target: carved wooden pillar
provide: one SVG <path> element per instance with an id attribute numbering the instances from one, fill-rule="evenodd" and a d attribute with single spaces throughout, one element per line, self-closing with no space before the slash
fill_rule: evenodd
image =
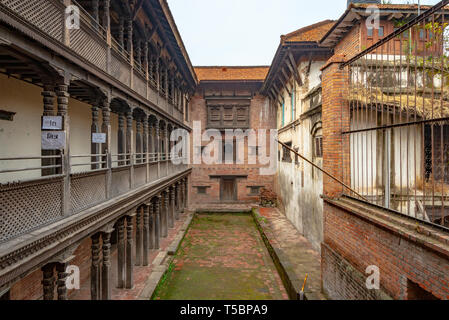
<path id="1" fill-rule="evenodd" d="M 184 190 L 183 188 L 184 194 L 184 209 L 188 208 L 189 204 L 189 182 L 188 178 L 184 178 Z"/>
<path id="2" fill-rule="evenodd" d="M 142 225 L 142 221 L 143 207 L 140 207 L 137 209 L 136 218 L 136 266 L 141 266 L 142 264 L 142 231 L 141 233 Z"/>
<path id="3" fill-rule="evenodd" d="M 136 121 L 136 155 L 137 163 L 141 163 L 142 162 L 141 160 L 143 157 L 142 152 L 143 154 L 143 146 L 142 127 L 142 120 L 139 118 L 137 118 Z"/>
<path id="4" fill-rule="evenodd" d="M 164 67 L 164 87 L 166 91 L 165 92 L 165 97 L 168 101 L 169 95 L 169 87 L 168 89 L 169 82 L 168 75 L 169 77 L 168 72 L 168 68 L 166 67 Z"/>
<path id="5" fill-rule="evenodd" d="M 111 271 L 110 252 L 111 244 L 110 242 L 112 230 L 102 234 L 103 244 L 102 248 L 103 250 L 102 276 L 101 282 L 102 290 L 102 300 L 111 300 L 111 289 L 112 289 L 110 281 L 111 279 Z"/>
<path id="6" fill-rule="evenodd" d="M 92 110 L 92 115 L 91 136 L 91 154 L 94 155 L 100 154 L 100 144 L 96 143 L 95 144 L 92 140 L 92 135 L 95 133 L 99 133 L 100 131 L 99 118 L 99 109 L 96 105 L 91 108 Z M 100 165 L 94 163 L 100 161 L 100 158 L 95 156 L 91 158 L 92 165 L 91 166 L 92 171 L 100 168 Z"/>
<path id="7" fill-rule="evenodd" d="M 103 0 L 103 7 L 104 11 L 103 24 L 104 29 L 106 29 L 110 34 L 110 0 Z"/>
<path id="8" fill-rule="evenodd" d="M 120 47 L 124 49 L 125 48 L 124 39 L 124 18 L 122 17 L 120 17 L 119 22 L 119 36 L 118 34 L 119 40 Z"/>
<path id="9" fill-rule="evenodd" d="M 130 58 L 133 59 L 133 21 L 130 17 L 126 22 L 127 40 L 127 50 L 130 55 Z"/>
<path id="10" fill-rule="evenodd" d="M 174 186 L 170 188 L 170 206 L 169 213 L 169 228 L 173 228 L 174 227 L 175 215 L 175 188 Z"/>
<path id="11" fill-rule="evenodd" d="M 92 3 L 93 15 L 92 15 L 96 22 L 99 23 L 99 0 L 92 0 Z"/>
<path id="12" fill-rule="evenodd" d="M 58 108 L 57 111 L 57 115 L 63 117 L 65 131 L 66 133 L 66 146 L 63 152 L 67 157 L 69 152 L 67 152 L 69 147 L 68 143 L 69 139 L 69 131 L 68 124 L 69 126 L 68 115 L 68 106 L 69 98 L 68 89 L 68 85 L 64 84 L 59 84 L 56 86 L 57 104 Z M 56 172 L 62 174 L 62 168 L 58 168 Z M 66 162 L 65 168 L 68 169 Z"/>
<path id="13" fill-rule="evenodd" d="M 155 145 L 156 160 L 159 161 L 161 160 L 160 153 L 160 127 L 159 123 L 157 123 L 155 129 L 155 137 L 154 135 L 155 140 L 154 147 Z"/>
<path id="14" fill-rule="evenodd" d="M 132 142 L 133 132 L 133 115 L 131 111 L 128 111 L 126 115 L 127 120 L 126 133 L 126 153 L 127 165 L 133 165 L 132 160 L 133 146 Z"/>
<path id="15" fill-rule="evenodd" d="M 101 300 L 100 281 L 100 273 L 101 269 L 100 264 L 100 234 L 98 233 L 91 237 L 92 241 L 91 251 L 92 253 L 91 277 L 91 300 Z"/>
<path id="16" fill-rule="evenodd" d="M 68 275 L 66 272 L 66 270 L 68 266 L 68 262 L 65 262 L 61 263 L 57 263 L 56 265 L 57 277 L 57 286 L 58 300 L 67 300 L 67 289 L 66 282 Z"/>
<path id="17" fill-rule="evenodd" d="M 157 196 L 155 202 L 155 240 L 154 245 L 155 243 L 155 249 L 159 249 L 160 247 L 161 224 L 161 218 L 160 220 L 161 210 L 161 196 Z"/>
<path id="18" fill-rule="evenodd" d="M 54 300 L 55 279 L 54 274 L 54 265 L 53 263 L 49 263 L 42 268 L 43 275 L 43 279 L 42 283 L 43 287 L 43 295 L 44 293 L 43 299 L 46 300 Z"/>
<path id="19" fill-rule="evenodd" d="M 143 266 L 148 266 L 149 264 L 149 249 L 150 251 L 149 234 L 149 206 L 144 204 L 143 209 Z"/>
<path id="20" fill-rule="evenodd" d="M 126 217 L 127 223 L 127 229 L 126 262 L 126 288 L 128 289 L 132 289 L 133 287 L 133 232 L 133 215 L 131 215 Z"/>
<path id="21" fill-rule="evenodd" d="M 157 56 L 156 58 L 155 69 L 156 81 L 157 87 L 157 91 L 160 92 L 161 87 L 161 83 L 160 64 L 160 60 Z"/>
<path id="22" fill-rule="evenodd" d="M 165 238 L 168 236 L 168 225 L 169 205 L 169 190 L 165 190 L 163 194 L 163 206 L 161 218 L 162 230 L 162 237 Z"/>
<path id="23" fill-rule="evenodd" d="M 154 202 L 150 202 L 149 205 L 149 249 L 155 249 L 155 206 Z"/>
<path id="24" fill-rule="evenodd" d="M 155 128 L 153 123 L 149 123 L 148 130 L 149 135 L 148 136 L 148 151 L 150 155 L 148 161 L 153 161 L 153 156 L 155 152 L 154 144 Z"/>
<path id="25" fill-rule="evenodd" d="M 176 184 L 176 199 L 177 205 L 176 214 L 176 218 L 178 219 L 180 218 L 180 214 L 182 210 L 181 205 L 181 183 L 178 181 Z"/>
<path id="26" fill-rule="evenodd" d="M 56 91 L 58 104 L 58 113 L 57 111 L 58 116 L 67 116 L 68 114 L 68 104 L 69 100 L 68 85 L 66 84 L 59 84 L 57 87 Z"/>
<path id="27" fill-rule="evenodd" d="M 149 78 L 154 81 L 156 80 L 156 78 L 154 74 L 155 72 L 154 66 L 155 66 L 154 60 L 153 60 L 154 58 L 152 54 L 149 54 L 148 65 L 148 70 Z"/>
<path id="28" fill-rule="evenodd" d="M 102 144 L 102 148 L 101 153 L 105 155 L 108 154 L 110 155 L 111 149 L 111 130 L 110 115 L 111 111 L 109 106 L 109 102 L 106 98 L 103 102 L 102 107 L 103 122 L 102 123 L 102 133 L 106 134 L 106 143 Z M 104 168 L 108 168 L 109 157 L 108 156 L 104 156 L 102 161 L 106 162 L 102 164 L 103 169 Z"/>
<path id="29" fill-rule="evenodd" d="M 170 150 L 169 152 L 169 140 L 170 140 L 168 128 L 168 124 L 167 123 L 164 129 L 164 142 L 165 146 L 164 153 L 164 157 L 167 161 Z M 168 169 L 168 164 L 167 166 L 167 171 Z M 168 176 L 168 171 L 167 174 Z"/>
<path id="30" fill-rule="evenodd" d="M 125 115 L 122 113 L 120 113 L 118 119 L 118 151 L 119 157 L 118 155 L 118 160 L 124 160 L 125 158 L 126 148 L 126 144 L 125 123 Z M 124 161 L 120 161 L 118 166 L 122 166 L 126 163 Z"/>
<path id="31" fill-rule="evenodd" d="M 144 155 L 143 156 L 143 163 L 147 163 L 148 162 L 149 144 L 149 126 L 148 119 L 146 116 L 143 121 L 143 147 L 142 151 Z"/>
<path id="32" fill-rule="evenodd" d="M 45 84 L 42 92 L 43 100 L 43 116 L 54 116 L 55 114 L 54 103 L 55 99 L 54 84 Z M 41 162 L 42 166 L 52 166 L 57 163 L 56 159 L 42 159 Z M 56 174 L 57 170 L 54 168 L 48 169 L 42 169 L 41 172 L 42 176 L 47 176 L 51 175 Z M 54 151 L 48 150 L 42 150 L 42 156 L 52 156 L 58 154 Z"/>
<path id="33" fill-rule="evenodd" d="M 142 55 L 141 40 L 139 40 L 141 39 L 137 40 L 136 53 L 136 59 L 140 66 L 142 66 Z"/>
<path id="34" fill-rule="evenodd" d="M 118 238 L 117 241 L 117 279 L 118 277 L 117 286 L 119 288 L 124 288 L 125 260 L 125 218 L 121 218 L 118 220 L 117 227 Z"/>
<path id="35" fill-rule="evenodd" d="M 149 78 L 149 72 L 148 68 L 149 62 L 149 46 L 148 41 L 146 41 L 144 42 L 143 53 L 143 66 L 146 77 L 147 82 Z"/>
<path id="36" fill-rule="evenodd" d="M 184 179 L 182 179 L 181 182 L 181 211 L 184 212 L 185 206 L 185 188 Z"/>
<path id="37" fill-rule="evenodd" d="M 58 107 L 57 115 L 62 117 L 63 121 L 63 125 L 65 134 L 65 146 L 61 151 L 60 149 L 61 158 L 60 162 L 61 166 L 57 172 L 64 175 L 63 190 L 62 192 L 63 196 L 63 216 L 69 216 L 71 209 L 71 199 L 70 201 L 71 194 L 70 190 L 71 186 L 70 179 L 71 162 L 70 153 L 70 121 L 68 113 L 69 95 L 68 89 L 69 87 L 69 81 L 65 79 L 56 86 L 57 103 Z"/>
<path id="38" fill-rule="evenodd" d="M 184 181 L 184 208 L 188 208 L 188 178 L 185 178 Z"/>
<path id="39" fill-rule="evenodd" d="M 174 74 L 171 74 L 170 81 L 170 85 L 171 97 L 170 97 L 172 101 L 173 106 L 174 105 L 175 97 L 174 99 L 175 94 L 174 92 L 175 88 L 174 87 L 175 83 Z"/>

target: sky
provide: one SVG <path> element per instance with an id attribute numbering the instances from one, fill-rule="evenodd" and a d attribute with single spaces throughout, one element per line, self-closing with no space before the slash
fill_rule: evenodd
<path id="1" fill-rule="evenodd" d="M 280 42 L 280 36 L 289 33 L 305 26 L 329 19 L 336 20 L 343 14 L 346 8 L 347 0 L 167 0 L 190 58 L 194 66 L 270 65 Z M 436 4 L 440 0 L 422 0 L 421 4 Z M 393 0 L 392 3 L 416 3 L 419 1 Z"/>

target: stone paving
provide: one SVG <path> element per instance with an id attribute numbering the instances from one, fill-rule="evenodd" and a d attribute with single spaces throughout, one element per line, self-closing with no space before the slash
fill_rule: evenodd
<path id="1" fill-rule="evenodd" d="M 274 300 L 289 299 L 281 279 L 257 229 L 252 216 L 248 214 L 197 214 L 193 220 L 190 228 L 183 242 L 170 267 L 165 280 L 156 291 L 155 299 L 170 300 L 190 299 L 197 300 Z"/>
<path id="2" fill-rule="evenodd" d="M 285 272 L 285 279 L 290 282 L 290 288 L 287 286 L 291 299 L 300 292 L 307 274 L 308 276 L 304 292 L 308 300 L 324 300 L 325 296 L 321 292 L 321 257 L 319 252 L 315 251 L 309 241 L 299 233 L 292 223 L 276 208 L 260 208 L 255 210 L 256 218 L 269 244 Z"/>

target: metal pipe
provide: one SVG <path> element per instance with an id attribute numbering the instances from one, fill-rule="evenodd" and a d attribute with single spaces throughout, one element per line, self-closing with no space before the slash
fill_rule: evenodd
<path id="1" fill-rule="evenodd" d="M 310 164 L 314 167 L 322 172 L 352 192 L 365 201 L 369 201 L 366 198 L 357 192 L 340 180 L 329 173 L 325 170 L 321 168 L 305 157 L 291 148 L 285 144 L 276 139 L 277 142 L 285 148 L 287 149 L 301 158 Z"/>

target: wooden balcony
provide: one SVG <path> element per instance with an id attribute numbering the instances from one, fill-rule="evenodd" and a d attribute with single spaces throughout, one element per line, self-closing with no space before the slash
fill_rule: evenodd
<path id="1" fill-rule="evenodd" d="M 87 13 L 80 9 L 80 29 L 67 29 L 65 22 L 65 13 L 66 7 L 61 0 L 0 0 L 0 19 L 10 25 L 17 28 L 28 36 L 38 41 L 44 46 L 54 48 L 53 45 L 62 50 L 71 61 L 87 70 L 94 70 L 114 84 L 118 81 L 120 85 L 130 90 L 144 100 L 178 121 L 183 122 L 183 115 L 181 111 L 174 107 L 172 102 L 167 99 L 165 93 L 156 91 L 158 87 L 153 80 L 149 80 L 143 67 L 137 64 L 135 65 L 131 56 L 113 37 Z"/>

